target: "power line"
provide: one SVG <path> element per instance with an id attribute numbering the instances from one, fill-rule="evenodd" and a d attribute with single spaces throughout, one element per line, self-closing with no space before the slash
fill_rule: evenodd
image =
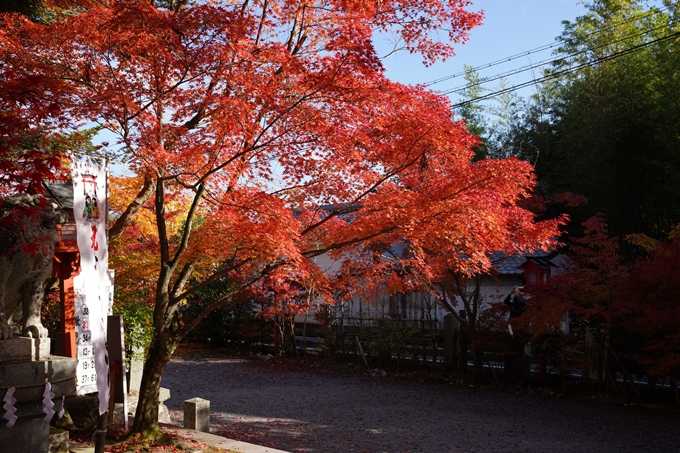
<path id="1" fill-rule="evenodd" d="M 539 83 L 566 75 L 584 67 L 593 66 L 600 63 L 618 58 L 637 51 L 646 47 L 680 36 L 680 32 L 676 32 L 646 43 L 641 44 L 612 54 L 604 57 L 593 59 L 573 67 L 552 73 L 535 80 L 530 81 L 519 84 L 462 102 L 452 105 L 452 109 L 458 108 L 503 94 L 517 90 L 536 83 Z"/>
<path id="2" fill-rule="evenodd" d="M 667 28 L 667 24 L 639 33 L 627 35 L 617 40 L 603 44 L 591 49 L 587 49 L 567 55 L 563 55 L 556 58 L 547 59 L 539 62 L 528 65 L 489 77 L 484 78 L 478 82 L 474 82 L 469 84 L 456 87 L 440 92 L 443 94 L 448 94 L 459 93 L 464 90 L 478 86 L 507 77 L 543 67 L 561 60 L 572 58 L 591 52 L 595 50 L 608 47 L 625 41 L 631 38 L 640 37 L 652 33 L 661 29 Z"/>
<path id="3" fill-rule="evenodd" d="M 539 47 L 497 60 L 471 68 L 472 71 L 477 71 L 498 65 L 510 61 L 536 53 L 555 47 L 562 43 L 557 42 L 556 42 Z M 466 70 L 442 77 L 426 83 L 425 86 L 430 86 L 436 84 L 458 77 L 466 75 Z"/>
<path id="4" fill-rule="evenodd" d="M 553 43 L 547 44 L 519 53 L 471 68 L 471 70 L 476 72 L 480 70 L 485 69 L 536 53 L 556 47 L 562 44 L 560 41 L 554 41 Z M 425 83 L 425 86 L 430 86 L 436 84 L 462 76 L 466 74 L 465 70 L 442 77 Z M 596 35 L 633 21 L 637 21 L 641 17 L 633 17 L 616 23 L 596 32 L 589 33 L 588 36 Z M 669 10 L 669 7 L 663 7 L 661 8 L 655 8 L 644 15 L 651 15 Z"/>

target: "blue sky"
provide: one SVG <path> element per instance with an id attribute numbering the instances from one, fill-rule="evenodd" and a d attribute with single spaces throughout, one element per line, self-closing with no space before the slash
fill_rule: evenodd
<path id="1" fill-rule="evenodd" d="M 473 0 L 473 4 L 468 9 L 472 11 L 483 10 L 485 15 L 484 24 L 472 30 L 469 40 L 465 44 L 456 46 L 456 56 L 427 68 L 422 65 L 420 57 L 407 54 L 403 52 L 383 61 L 389 78 L 407 84 L 427 83 L 445 76 L 461 72 L 466 64 L 474 67 L 534 49 L 541 46 L 552 43 L 563 30 L 562 21 L 566 20 L 573 21 L 576 17 L 584 14 L 585 10 L 578 0 Z M 480 71 L 480 75 L 493 75 L 550 58 L 552 52 L 548 50 Z M 430 88 L 442 91 L 457 87 L 464 83 L 462 76 L 434 85 Z M 531 80 L 531 72 L 509 81 L 519 83 Z M 497 86 L 497 82 L 492 82 L 490 88 Z"/>

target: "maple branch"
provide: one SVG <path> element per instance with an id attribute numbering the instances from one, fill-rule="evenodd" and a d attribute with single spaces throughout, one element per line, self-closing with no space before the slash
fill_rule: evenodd
<path id="1" fill-rule="evenodd" d="M 481 277 L 479 273 L 474 276 L 475 284 L 475 288 L 473 292 L 473 307 L 471 324 L 474 329 L 477 319 L 478 312 L 481 307 L 482 300 L 481 299 L 481 290 L 480 286 L 481 282 Z"/>
<path id="2" fill-rule="evenodd" d="M 328 180 L 330 178 L 322 178 L 324 179 L 310 181 L 309 183 L 301 184 L 285 187 L 270 193 L 270 195 L 278 195 L 288 191 L 298 189 L 311 187 L 317 184 L 319 184 Z"/>
<path id="3" fill-rule="evenodd" d="M 393 226 L 381 230 L 363 237 L 357 237 L 353 239 L 337 243 L 333 243 L 330 245 L 324 248 L 306 251 L 301 253 L 302 256 L 309 258 L 321 255 L 329 252 L 335 250 L 351 245 L 358 243 L 367 241 L 374 238 L 397 230 L 397 226 Z"/>
<path id="4" fill-rule="evenodd" d="M 349 205 L 357 207 L 350 211 L 345 212 L 341 210 L 335 211 L 318 222 L 307 227 L 301 232 L 302 236 L 319 227 L 331 219 L 348 212 L 355 212 L 362 207 L 358 204 L 360 200 L 392 177 L 400 173 L 418 161 L 424 156 L 424 152 L 414 157 L 411 161 L 408 161 L 384 175 L 362 193 L 356 197 Z M 416 143 L 426 136 L 428 134 L 424 134 L 419 137 L 416 140 L 411 146 L 411 151 L 416 144 Z"/>
<path id="5" fill-rule="evenodd" d="M 307 35 L 303 31 L 304 27 L 304 17 L 307 6 L 304 2 L 297 10 L 293 25 L 291 28 L 289 39 L 286 46 L 291 55 L 297 55 L 307 38 Z M 294 40 L 295 44 L 293 45 Z"/>
<path id="6" fill-rule="evenodd" d="M 200 322 L 212 312 L 229 301 L 233 296 L 243 289 L 247 288 L 247 284 L 244 283 L 235 288 L 226 295 L 219 299 L 209 304 L 190 321 L 185 323 L 183 327 L 180 331 L 182 333 L 188 333 L 198 326 Z"/>
<path id="7" fill-rule="evenodd" d="M 193 286 L 189 289 L 179 294 L 173 295 L 172 304 L 175 304 L 180 301 L 183 300 L 219 279 L 227 276 L 229 272 L 236 270 L 253 261 L 249 258 L 229 266 L 225 266 L 223 262 L 221 268 L 210 276 L 206 278 L 200 283 Z M 231 261 L 236 261 L 235 256 Z"/>
<path id="8" fill-rule="evenodd" d="M 202 179 L 203 181 L 213 174 L 218 172 L 236 160 L 261 149 L 271 145 L 279 138 L 283 137 L 288 131 L 286 130 L 264 142 L 260 142 L 261 138 L 277 123 L 283 119 L 289 113 L 299 106 L 303 102 L 310 99 L 322 90 L 322 86 L 300 97 L 299 99 L 275 116 L 265 125 L 250 145 L 245 141 L 242 151 L 234 154 L 228 159 L 210 170 L 207 170 Z M 257 114 L 256 123 L 262 120 L 264 113 Z M 311 119 L 297 126 L 299 127 L 314 120 Z"/>
<path id="9" fill-rule="evenodd" d="M 442 292 L 442 296 L 441 300 L 444 307 L 450 314 L 462 324 L 468 325 L 467 320 L 461 317 L 449 300 L 449 291 L 447 291 L 443 283 L 440 283 L 439 285 Z"/>
<path id="10" fill-rule="evenodd" d="M 250 145 L 244 146 L 242 151 L 235 154 L 225 161 L 206 173 L 204 179 L 226 167 L 233 161 L 246 155 L 271 145 L 278 139 L 290 132 L 286 129 L 277 135 L 264 142 L 260 142 L 270 129 L 285 118 L 305 101 L 310 100 L 319 93 L 333 81 L 346 60 L 346 56 L 335 70 L 335 73 L 328 82 L 314 90 L 308 92 L 300 97 L 285 109 L 280 111 L 269 119 Z M 265 118 L 265 114 L 262 110 L 256 117 L 255 123 L 258 124 Z M 311 123 L 315 119 L 311 118 L 295 126 L 299 129 L 306 124 Z M 263 9 L 263 19 L 267 6 L 268 2 L 266 0 Z M 281 69 L 280 67 L 275 73 L 278 75 Z"/>
<path id="11" fill-rule="evenodd" d="M 182 300 L 176 298 L 176 294 L 182 291 L 195 267 L 195 262 L 192 261 L 184 264 L 176 281 L 171 293 L 174 300 Z"/>
<path id="12" fill-rule="evenodd" d="M 203 184 L 209 177 L 218 172 L 236 160 L 245 156 L 249 153 L 253 151 L 253 147 L 248 147 L 233 155 L 228 159 L 222 163 L 210 170 L 206 170 L 205 174 L 202 177 L 197 184 Z M 190 188 L 194 187 L 196 184 L 192 185 L 185 185 L 185 187 Z M 215 163 L 215 160 L 211 161 Z M 180 175 L 176 175 L 177 177 Z"/>
<path id="13" fill-rule="evenodd" d="M 258 144 L 258 141 L 273 124 L 268 124 L 255 139 L 251 145 L 245 142 L 242 150 L 234 154 L 223 162 L 206 171 L 200 181 L 204 181 L 214 174 L 217 173 L 238 159 L 242 159 L 247 155 L 255 152 L 265 147 L 269 146 L 277 139 L 285 135 L 287 132 L 285 131 L 278 135 L 271 138 L 265 142 Z M 205 164 L 204 167 L 209 167 L 215 164 L 219 150 L 209 164 Z M 192 188 L 196 186 L 196 184 L 191 185 L 178 181 L 181 184 L 186 188 Z M 167 179 L 173 179 L 178 178 L 181 174 L 177 174 L 167 177 Z M 241 172 L 246 169 L 244 167 L 239 175 L 243 173 Z M 285 113 L 285 112 L 280 115 L 281 118 Z M 298 142 L 302 144 L 307 142 Z"/>
<path id="14" fill-rule="evenodd" d="M 264 268 L 249 279 L 243 282 L 230 290 L 228 294 L 217 300 L 209 304 L 192 320 L 185 324 L 180 332 L 187 333 L 193 329 L 208 315 L 213 311 L 226 303 L 235 295 L 244 289 L 249 287 L 269 274 L 274 270 L 283 265 L 288 261 L 286 260 L 277 260 Z"/>
<path id="15" fill-rule="evenodd" d="M 144 179 L 144 183 L 142 188 L 133 201 L 129 204 L 124 213 L 120 216 L 109 230 L 109 241 L 115 240 L 120 236 L 126 227 L 132 223 L 134 217 L 144 204 L 149 200 L 155 189 L 153 179 L 151 175 L 147 174 Z"/>
<path id="16" fill-rule="evenodd" d="M 258 28 L 258 30 L 254 44 L 254 48 L 255 47 L 259 46 L 259 42 L 261 38 L 268 7 L 268 0 L 265 0 L 263 5 L 262 8 L 262 12 Z M 247 2 L 244 5 L 243 9 L 245 10 Z"/>
<path id="17" fill-rule="evenodd" d="M 460 275 L 456 273 L 449 269 L 448 272 L 453 278 L 454 285 L 458 294 L 461 298 L 466 312 L 468 315 L 470 312 L 470 308 L 468 299 L 466 291 L 461 282 Z"/>
<path id="18" fill-rule="evenodd" d="M 183 125 L 187 130 L 191 130 L 196 128 L 200 122 L 204 119 L 205 115 L 205 107 L 206 101 L 205 103 L 205 99 L 196 114 Z M 214 89 L 216 85 L 215 79 L 211 79 L 206 89 L 207 93 L 205 94 L 210 94 Z"/>
<path id="19" fill-rule="evenodd" d="M 274 116 L 271 119 L 262 129 L 256 138 L 254 139 L 253 144 L 257 143 L 264 134 L 289 113 L 294 110 L 304 101 L 312 99 L 312 96 L 323 92 L 323 89 L 331 85 L 335 80 L 340 70 L 348 59 L 348 55 L 344 55 L 340 62 L 336 67 L 332 76 L 329 80 L 322 85 L 302 96 L 285 109 Z M 267 117 L 262 111 L 257 115 L 256 124 Z M 283 69 L 283 65 L 275 71 L 275 75 L 279 76 Z M 252 149 L 259 149 L 259 147 L 267 146 L 267 143 L 257 146 Z M 312 119 L 303 122 L 302 125 L 309 123 Z M 279 136 L 279 137 L 284 135 L 283 131 Z M 268 142 L 270 143 L 275 139 L 273 138 Z"/>
<path id="20" fill-rule="evenodd" d="M 298 7 L 298 12 L 297 10 L 293 21 L 293 25 L 291 26 L 289 38 L 286 44 L 286 48 L 292 55 L 292 51 L 294 36 L 297 34 L 298 20 L 300 12 L 300 7 Z"/>
<path id="21" fill-rule="evenodd" d="M 491 175 L 484 178 L 474 181 L 453 193 L 441 198 L 442 201 L 445 201 L 455 197 L 468 190 L 478 185 L 494 179 L 497 175 Z"/>
<path id="22" fill-rule="evenodd" d="M 253 145 L 251 145 L 251 149 L 254 150 L 264 147 L 275 139 L 284 135 L 285 135 L 285 131 L 265 143 L 255 146 L 266 133 L 276 124 L 297 108 L 303 102 L 309 99 L 314 95 L 321 92 L 324 87 L 320 87 L 304 95 L 303 95 L 285 109 L 272 117 L 262 129 L 253 141 Z M 257 122 L 265 118 L 265 114 L 262 111 L 257 117 Z"/>
<path id="23" fill-rule="evenodd" d="M 176 83 L 173 84 L 164 90 L 160 90 L 160 93 L 148 100 L 146 104 L 142 105 L 136 112 L 124 117 L 126 123 L 134 119 L 159 101 L 164 96 L 170 93 L 186 82 L 190 82 L 206 75 L 208 71 L 201 71 L 191 77 L 187 77 L 191 69 L 191 66 L 186 66 L 181 76 Z M 126 111 L 127 109 L 127 104 L 123 104 Z"/>
<path id="24" fill-rule="evenodd" d="M 183 230 L 182 238 L 173 258 L 172 263 L 173 268 L 176 266 L 181 256 L 187 249 L 190 237 L 193 230 L 194 219 L 196 212 L 205 192 L 205 186 L 202 181 L 198 186 L 196 193 L 193 198 L 192 203 L 189 209 Z"/>
<path id="25" fill-rule="evenodd" d="M 153 324 L 156 329 L 163 331 L 165 327 L 164 318 L 168 304 L 168 299 L 167 288 L 169 284 L 171 273 L 169 263 L 169 247 L 167 233 L 167 225 L 165 219 L 165 202 L 164 198 L 165 194 L 164 183 L 161 172 L 158 176 L 156 183 L 156 194 L 155 198 L 156 220 L 160 250 L 160 270 L 156 287 L 154 314 L 153 315 Z"/>
<path id="26" fill-rule="evenodd" d="M 155 210 L 156 208 L 156 221 L 158 232 L 161 258 L 161 262 L 163 266 L 167 265 L 169 262 L 169 246 L 167 234 L 167 225 L 165 219 L 165 204 L 164 195 L 165 197 L 164 180 L 162 170 L 157 178 L 156 185 Z"/>
<path id="27" fill-rule="evenodd" d="M 307 234 L 313 230 L 319 227 L 331 219 L 340 215 L 358 211 L 361 207 L 361 205 L 349 203 L 346 208 L 340 208 L 332 212 L 325 217 L 321 220 L 307 227 L 301 231 L 300 235 L 303 236 Z"/>
<path id="28" fill-rule="evenodd" d="M 415 163 L 425 158 L 426 152 L 424 151 L 415 156 L 411 161 L 407 161 L 400 166 L 387 173 L 381 178 L 369 187 L 353 201 L 355 203 L 376 189 L 386 181 L 392 177 L 402 172 Z M 423 139 L 429 135 L 433 128 L 434 127 L 430 127 L 414 140 L 410 146 L 407 154 L 410 154 L 418 143 Z"/>

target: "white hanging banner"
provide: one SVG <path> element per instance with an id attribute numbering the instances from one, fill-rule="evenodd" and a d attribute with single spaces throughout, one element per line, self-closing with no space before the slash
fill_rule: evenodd
<path id="1" fill-rule="evenodd" d="M 78 335 L 76 349 L 79 362 L 77 371 L 78 381 L 77 393 L 81 394 L 95 391 L 99 392 L 99 413 L 103 414 L 108 408 L 109 386 L 109 375 L 108 354 L 106 344 L 106 321 L 109 297 L 108 252 L 108 162 L 100 163 L 88 158 L 81 160 L 74 156 L 72 166 L 72 178 L 74 190 L 73 206 L 77 232 L 77 242 L 80 254 L 81 273 L 73 279 L 76 303 L 76 331 Z"/>

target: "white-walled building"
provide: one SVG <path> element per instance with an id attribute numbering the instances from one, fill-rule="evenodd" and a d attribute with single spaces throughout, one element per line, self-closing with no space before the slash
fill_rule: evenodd
<path id="1" fill-rule="evenodd" d="M 447 313 L 435 295 L 418 292 L 389 294 L 385 292 L 373 298 L 355 297 L 332 308 L 336 322 L 349 326 L 370 326 L 391 319 L 403 321 L 407 326 L 431 329 L 443 329 L 443 319 Z M 501 252 L 492 254 L 493 271 L 482 278 L 480 287 L 483 303 L 503 302 L 513 288 L 535 285 L 548 285 L 552 276 L 562 271 L 565 258 L 563 254 L 542 252 L 532 254 L 512 255 L 508 256 Z M 326 255 L 321 255 L 314 260 L 325 273 L 334 274 L 340 270 L 341 262 L 330 258 Z M 312 311 L 306 318 L 308 323 L 316 323 Z M 464 309 L 459 298 L 456 304 L 457 311 Z M 297 316 L 295 322 L 304 322 L 305 316 Z"/>

